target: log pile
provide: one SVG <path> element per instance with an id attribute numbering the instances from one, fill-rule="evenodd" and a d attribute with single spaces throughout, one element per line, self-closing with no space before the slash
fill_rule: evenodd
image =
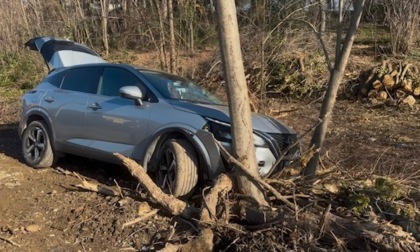
<path id="1" fill-rule="evenodd" d="M 360 87 L 359 94 L 363 97 L 367 97 L 372 104 L 381 104 L 394 105 L 405 104 L 412 106 L 416 103 L 416 99 L 420 99 L 420 79 L 419 68 L 415 65 L 405 62 L 392 62 L 387 60 L 382 62 L 382 64 L 373 68 L 367 78 Z"/>

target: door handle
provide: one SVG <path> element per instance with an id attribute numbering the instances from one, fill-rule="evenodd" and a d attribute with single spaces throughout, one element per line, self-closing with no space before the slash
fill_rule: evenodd
<path id="1" fill-rule="evenodd" d="M 51 103 L 55 101 L 53 97 L 48 97 L 44 99 L 46 102 Z"/>
<path id="2" fill-rule="evenodd" d="M 93 103 L 87 107 L 93 110 L 97 110 L 103 108 L 96 102 Z"/>

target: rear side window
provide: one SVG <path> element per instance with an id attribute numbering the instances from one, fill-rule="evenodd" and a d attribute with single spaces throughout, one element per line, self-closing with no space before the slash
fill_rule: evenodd
<path id="1" fill-rule="evenodd" d="M 59 88 L 61 85 L 63 78 L 66 73 L 66 71 L 59 71 L 61 72 L 53 73 L 48 77 L 47 77 L 44 81 L 49 83 Z"/>
<path id="2" fill-rule="evenodd" d="M 85 67 L 83 68 L 78 68 L 69 70 L 65 76 L 61 87 L 62 89 L 75 91 L 87 93 L 92 93 L 92 94 L 96 93 L 100 74 L 100 67 Z"/>

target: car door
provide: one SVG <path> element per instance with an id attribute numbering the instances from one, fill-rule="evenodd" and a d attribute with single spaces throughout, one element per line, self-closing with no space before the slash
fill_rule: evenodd
<path id="1" fill-rule="evenodd" d="M 92 157 L 108 161 L 113 161 L 112 153 L 117 152 L 127 156 L 133 156 L 134 149 L 139 145 L 143 146 L 146 141 L 150 137 L 148 133 L 148 121 L 150 116 L 150 112 L 156 103 L 144 101 L 142 105 L 136 105 L 134 101 L 120 97 L 119 90 L 122 86 L 138 86 L 142 91 L 145 97 L 147 96 L 145 87 L 139 78 L 128 70 L 122 67 L 114 66 L 116 67 L 104 67 L 101 80 L 98 89 L 97 95 L 90 96 L 88 100 L 88 107 L 86 117 L 86 125 L 85 132 L 89 140 L 87 150 Z M 140 155 L 144 151 L 141 146 L 136 152 L 134 156 Z"/>
<path id="2" fill-rule="evenodd" d="M 54 138 L 55 148 L 60 151 L 78 154 L 83 154 L 83 149 L 86 145 L 85 124 L 86 109 L 88 97 L 96 93 L 100 75 L 101 67 L 79 67 L 70 69 L 66 73 L 59 89 L 49 91 L 43 96 L 41 107 L 46 109 L 50 115 L 54 132 Z"/>

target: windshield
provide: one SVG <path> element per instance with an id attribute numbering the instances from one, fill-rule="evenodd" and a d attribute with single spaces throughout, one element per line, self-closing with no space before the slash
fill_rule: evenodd
<path id="1" fill-rule="evenodd" d="M 213 94 L 206 90 L 196 85 L 192 82 L 184 78 L 177 76 L 169 74 L 147 70 L 138 70 L 165 98 L 169 99 L 186 101 L 195 103 L 199 103 L 219 105 L 225 105 L 222 101 Z"/>

